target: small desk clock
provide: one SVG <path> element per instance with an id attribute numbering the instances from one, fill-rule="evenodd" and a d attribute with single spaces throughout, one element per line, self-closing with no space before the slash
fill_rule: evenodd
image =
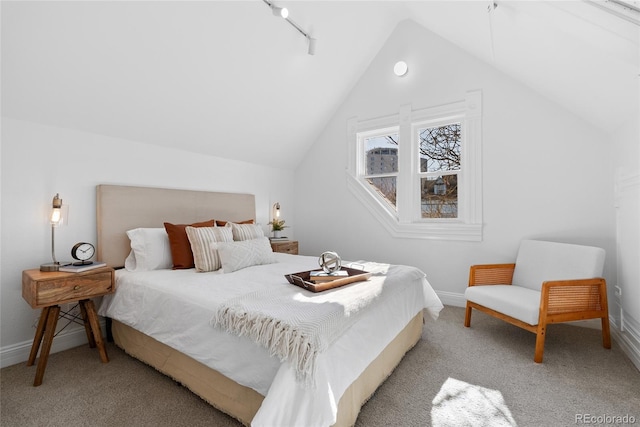
<path id="1" fill-rule="evenodd" d="M 79 242 L 72 247 L 71 254 L 73 258 L 80 262 L 74 262 L 73 265 L 88 265 L 94 263 L 90 259 L 94 256 L 95 252 L 95 247 L 91 243 L 83 242 Z"/>

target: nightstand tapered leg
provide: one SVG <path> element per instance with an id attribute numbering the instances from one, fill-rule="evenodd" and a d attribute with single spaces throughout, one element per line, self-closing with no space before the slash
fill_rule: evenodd
<path id="1" fill-rule="evenodd" d="M 87 312 L 85 305 L 85 300 L 81 300 L 79 304 L 87 338 L 90 348 L 95 348 L 96 344 Z"/>
<path id="2" fill-rule="evenodd" d="M 48 359 L 54 336 L 60 310 L 60 307 L 56 305 L 49 308 L 45 329 L 44 340 L 37 367 L 35 380 L 34 381 L 34 386 L 38 386 L 42 384 L 42 382 Z"/>
<path id="3" fill-rule="evenodd" d="M 96 346 L 98 348 L 101 360 L 103 363 L 107 363 L 109 361 L 107 353 L 105 344 L 102 338 L 101 331 L 97 314 L 95 308 L 95 306 L 92 300 L 82 300 L 80 304 L 84 303 L 88 318 L 93 332 L 93 336 L 95 340 Z"/>
<path id="4" fill-rule="evenodd" d="M 29 358 L 27 362 L 27 366 L 32 366 L 35 362 L 36 357 L 41 344 L 45 329 L 50 307 L 44 307 L 41 312 L 36 331 Z"/>

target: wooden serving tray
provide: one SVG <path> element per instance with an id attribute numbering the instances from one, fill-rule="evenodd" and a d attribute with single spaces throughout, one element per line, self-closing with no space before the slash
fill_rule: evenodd
<path id="1" fill-rule="evenodd" d="M 342 286 L 359 281 L 366 281 L 371 277 L 371 273 L 362 270 L 344 267 L 340 269 L 348 272 L 349 276 L 347 277 L 338 277 L 334 280 L 316 283 L 310 282 L 310 277 L 311 271 L 321 271 L 321 269 L 289 274 L 285 275 L 285 277 L 289 283 L 303 288 L 313 292 L 320 292 Z"/>

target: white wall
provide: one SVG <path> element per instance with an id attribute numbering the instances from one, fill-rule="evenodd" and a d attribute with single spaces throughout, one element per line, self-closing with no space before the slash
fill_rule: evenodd
<path id="1" fill-rule="evenodd" d="M 616 226 L 617 252 L 617 282 L 609 286 L 611 316 L 614 320 L 618 341 L 640 370 L 640 262 L 640 194 L 640 116 L 636 110 L 634 118 L 630 120 L 611 137 L 616 156 L 615 160 L 616 168 L 616 206 L 617 222 Z M 618 286 L 619 292 L 613 292 L 614 285 Z"/>
<path id="2" fill-rule="evenodd" d="M 41 263 L 51 262 L 50 243 L 50 229 L 47 218 L 53 196 L 57 193 L 69 207 L 69 223 L 56 231 L 56 255 L 59 260 L 70 259 L 70 248 L 78 241 L 96 242 L 95 185 L 100 184 L 118 184 L 199 190 L 252 193 L 256 196 L 257 220 L 267 232 L 271 205 L 276 201 L 280 202 L 288 224 L 293 225 L 293 171 L 276 169 L 113 138 L 19 121 L 2 117 L 1 189 L 2 203 L 1 207 L 0 314 L 0 357 L 2 366 L 26 360 L 34 333 L 33 323 L 40 312 L 31 308 L 21 297 L 21 270 L 38 268 Z M 83 329 L 78 336 L 79 340 L 60 337 L 54 341 L 54 351 L 86 342 Z M 293 228 L 288 231 L 291 236 Z"/>
<path id="3" fill-rule="evenodd" d="M 413 265 L 422 269 L 445 303 L 462 304 L 461 296 L 467 284 L 469 264 L 513 261 L 519 241 L 524 238 L 545 239 L 601 246 L 608 252 L 604 276 L 615 282 L 615 235 L 613 199 L 613 162 L 606 135 L 566 110 L 411 21 L 404 21 L 398 26 L 328 125 L 296 172 L 295 202 L 298 225 L 296 232 L 302 254 L 317 255 L 326 250 L 335 250 L 346 260 L 364 259 Z M 464 100 L 465 91 L 483 90 L 483 191 L 484 237 L 482 242 L 461 242 L 392 238 L 346 188 L 347 119 L 356 116 L 361 120 L 395 114 L 403 104 L 411 103 L 414 109 L 429 107 Z M 391 69 L 400 58 L 409 64 L 409 74 L 402 78 L 395 77 Z"/>

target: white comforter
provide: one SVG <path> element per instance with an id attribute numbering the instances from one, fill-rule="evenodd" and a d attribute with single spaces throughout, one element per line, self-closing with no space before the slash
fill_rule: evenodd
<path id="1" fill-rule="evenodd" d="M 443 306 L 423 275 L 374 303 L 360 315 L 361 319 L 353 325 L 324 352 L 317 357 L 316 386 L 310 388 L 296 380 L 295 369 L 287 362 L 282 363 L 248 338 L 231 335 L 211 326 L 209 322 L 219 306 L 230 299 L 262 289 L 267 285 L 290 286 L 283 275 L 317 268 L 317 258 L 277 253 L 278 263 L 251 267 L 228 274 L 216 273 L 198 273 L 193 270 L 160 270 L 141 272 L 117 271 L 116 294 L 104 298 L 99 313 L 117 320 L 136 329 L 222 373 L 242 385 L 250 387 L 266 397 L 252 424 L 254 426 L 329 426 L 335 422 L 338 402 L 345 390 L 419 311 L 425 309 L 435 319 Z M 374 267 L 383 271 L 386 265 L 378 264 Z M 309 294 L 306 290 L 300 289 L 300 293 Z"/>

